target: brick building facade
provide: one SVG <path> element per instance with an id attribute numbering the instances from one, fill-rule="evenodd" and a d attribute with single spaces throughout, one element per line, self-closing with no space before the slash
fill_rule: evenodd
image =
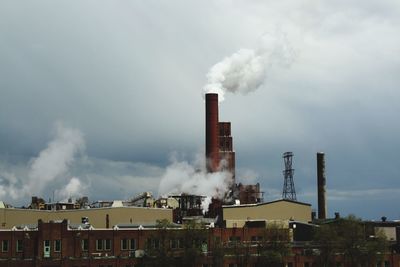
<path id="1" fill-rule="evenodd" d="M 0 267 L 29 267 L 33 266 L 44 267 L 64 267 L 69 266 L 84 267 L 126 267 L 138 266 L 146 260 L 147 254 L 151 249 L 156 249 L 163 245 L 159 230 L 153 227 L 127 225 L 114 227 L 110 229 L 95 229 L 87 225 L 72 225 L 66 220 L 60 222 L 47 222 L 39 221 L 37 225 L 27 226 L 0 231 Z M 220 245 L 224 250 L 220 266 L 257 266 L 259 251 L 259 244 L 263 238 L 265 228 L 255 225 L 241 228 L 215 228 L 203 229 L 204 235 L 199 241 L 199 255 L 196 266 L 215 266 L 216 249 Z M 290 238 L 290 253 L 284 258 L 285 266 L 290 267 L 312 267 L 315 259 L 311 248 L 306 246 L 306 242 L 296 241 L 294 230 L 289 228 L 280 231 L 286 231 Z M 181 228 L 166 229 L 167 235 L 166 244 L 175 257 L 180 257 L 184 247 L 179 243 L 184 241 L 175 238 L 173 233 L 178 233 L 185 230 Z M 384 256 L 381 267 L 400 267 L 400 256 L 392 252 Z M 337 266 L 344 266 L 342 257 L 337 255 Z"/>

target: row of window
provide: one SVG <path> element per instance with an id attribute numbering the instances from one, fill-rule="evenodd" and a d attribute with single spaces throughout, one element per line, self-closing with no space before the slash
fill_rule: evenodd
<path id="1" fill-rule="evenodd" d="M 107 251 L 111 250 L 112 246 L 112 239 L 96 239 L 96 251 Z M 136 239 L 121 239 L 121 250 L 136 250 Z M 178 239 L 171 239 L 170 242 L 170 248 L 174 249 L 183 248 L 183 244 L 182 240 Z M 149 238 L 147 241 L 147 247 L 156 249 L 160 247 L 159 239 L 153 239 Z M 61 252 L 61 240 L 53 240 L 53 252 Z M 89 239 L 81 239 L 81 247 L 82 251 L 89 251 Z M 9 252 L 9 240 L 2 240 L 1 245 L 2 252 Z M 16 240 L 16 252 L 23 252 L 23 240 Z M 44 240 L 44 247 L 47 251 L 51 251 L 51 240 Z M 198 240 L 193 240 L 193 247 L 199 247 L 205 241 L 201 242 Z M 229 241 L 240 241 L 240 237 L 231 237 Z"/>
<path id="2" fill-rule="evenodd" d="M 99 251 L 106 250 L 108 250 L 106 251 L 111 250 L 111 239 L 97 239 L 96 242 L 96 250 Z"/>
<path id="3" fill-rule="evenodd" d="M 111 250 L 111 239 L 96 239 L 96 250 L 98 251 L 107 250 Z M 121 239 L 121 250 L 136 250 L 136 243 L 135 239 Z M 170 242 L 170 247 L 174 249 L 183 247 L 182 241 L 178 239 L 172 239 Z M 147 246 L 150 248 L 159 248 L 159 239 L 148 239 Z M 82 251 L 88 251 L 89 247 L 89 240 L 84 238 L 81 242 L 81 247 Z M 9 252 L 9 240 L 2 240 L 1 246 L 2 248 L 2 252 Z M 61 240 L 54 240 L 54 252 L 61 252 Z M 23 252 L 23 247 L 22 240 L 17 240 L 16 245 L 16 252 Z M 229 239 L 230 242 L 239 242 L 241 241 L 240 237 L 235 236 L 231 236 Z M 251 241 L 261 241 L 261 236 L 252 236 Z M 45 246 L 50 248 L 50 241 L 45 239 Z"/>
<path id="4" fill-rule="evenodd" d="M 251 236 L 251 242 L 260 242 L 264 240 L 265 239 L 261 236 Z M 230 242 L 239 242 L 241 241 L 241 237 L 239 236 L 230 236 L 229 239 Z"/>
<path id="5" fill-rule="evenodd" d="M 8 252 L 9 250 L 9 240 L 2 240 L 1 244 L 1 248 L 2 252 Z M 23 250 L 23 240 L 17 240 L 16 243 L 16 252 L 22 252 Z"/>
<path id="6" fill-rule="evenodd" d="M 61 240 L 54 240 L 53 245 L 53 251 L 56 252 L 60 252 L 61 250 Z M 44 247 L 49 249 L 50 251 L 51 247 L 51 241 L 49 240 L 44 240 Z"/>
<path id="7" fill-rule="evenodd" d="M 172 249 L 180 249 L 184 248 L 184 243 L 182 239 L 170 239 L 169 242 L 169 247 Z M 156 238 L 148 238 L 146 244 L 147 248 L 150 249 L 156 249 L 160 248 L 160 240 Z M 200 248 L 207 244 L 206 240 L 197 239 L 193 239 L 191 242 L 191 247 L 196 248 Z"/>
<path id="8" fill-rule="evenodd" d="M 96 250 L 98 251 L 107 250 L 111 250 L 111 239 L 97 239 L 96 242 Z M 136 250 L 136 243 L 135 239 L 121 239 L 121 250 Z M 10 244 L 9 240 L 1 240 L 1 252 L 9 252 Z M 54 240 L 53 245 L 53 252 L 61 252 L 61 240 Z M 81 242 L 81 247 L 82 251 L 88 251 L 89 245 L 88 239 L 82 239 Z M 16 252 L 23 252 L 23 240 L 16 240 Z M 51 240 L 44 240 L 44 246 L 49 252 L 51 249 Z"/>
<path id="9" fill-rule="evenodd" d="M 1 251 L 4 252 L 8 252 L 9 250 L 9 240 L 2 240 L 1 245 Z M 23 240 L 16 240 L 16 252 L 23 252 Z M 56 252 L 60 252 L 61 250 L 61 240 L 54 240 L 54 249 L 52 249 Z M 45 240 L 44 242 L 44 246 L 46 247 L 50 247 L 50 240 Z"/>
<path id="10" fill-rule="evenodd" d="M 101 251 L 105 250 L 107 251 L 111 250 L 112 246 L 112 240 L 110 239 L 97 239 L 96 242 L 96 249 L 97 251 Z M 135 250 L 136 248 L 136 240 L 134 239 L 121 239 L 121 250 Z M 88 239 L 85 239 L 81 240 L 81 247 L 82 251 L 88 251 L 89 247 L 89 241 Z"/>

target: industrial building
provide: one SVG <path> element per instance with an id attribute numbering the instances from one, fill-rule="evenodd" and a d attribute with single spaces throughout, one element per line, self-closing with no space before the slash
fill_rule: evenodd
<path id="1" fill-rule="evenodd" d="M 223 206 L 223 218 L 227 228 L 238 227 L 244 227 L 247 221 L 297 221 L 307 223 L 311 221 L 311 214 L 312 212 L 310 204 L 287 200 L 281 200 L 263 203 L 242 205 L 235 205 Z"/>
<path id="2" fill-rule="evenodd" d="M 154 260 L 163 255 L 173 262 L 168 266 L 184 266 L 183 261 L 187 255 L 192 255 L 190 266 L 270 266 L 263 261 L 276 244 L 284 244 L 287 253 L 282 256 L 282 267 L 308 267 L 315 266 L 322 244 L 313 242 L 313 236 L 316 229 L 324 223 L 339 222 L 340 216 L 332 220 L 327 219 L 325 160 L 324 152 L 317 153 L 318 220 L 314 217 L 311 205 L 297 200 L 294 188 L 292 162 L 293 152 L 284 152 L 283 157 L 285 162 L 283 198 L 274 201 L 264 202 L 260 184 L 248 184 L 236 183 L 235 159 L 231 123 L 219 121 L 218 94 L 205 94 L 205 148 L 206 168 L 208 172 L 227 171 L 230 175 L 229 187 L 223 198 L 211 200 L 207 213 L 203 213 L 202 203 L 206 196 L 195 195 L 185 192 L 165 198 L 154 199 L 150 192 L 144 192 L 126 201 L 99 201 L 89 204 L 88 197 L 73 201 L 49 203 L 38 197 L 32 197 L 32 201 L 28 208 L 12 208 L 0 202 L 0 267 L 22 266 L 80 266 L 114 266 L 162 266 L 154 264 Z M 364 225 L 364 233 L 368 238 L 380 232 L 385 234 L 392 250 L 382 254 L 382 266 L 400 267 L 400 222 L 369 222 Z M 334 257 L 337 267 L 346 267 L 346 258 L 338 253 Z M 154 265 L 145 265 L 152 261 Z M 190 228 L 194 222 L 195 228 Z"/>
<path id="3" fill-rule="evenodd" d="M 121 223 L 154 223 L 158 220 L 164 220 L 172 221 L 173 218 L 172 209 L 158 208 L 134 207 L 107 207 L 105 208 L 77 209 L 67 210 L 42 210 L 13 208 L 6 208 L 0 209 L 0 215 L 1 229 L 10 229 L 14 226 L 24 224 L 28 225 L 35 224 L 40 220 L 47 221 L 58 221 L 66 219 L 74 224 L 78 224 L 82 223 L 82 219 L 87 220 L 94 228 L 109 228 L 114 225 Z"/>

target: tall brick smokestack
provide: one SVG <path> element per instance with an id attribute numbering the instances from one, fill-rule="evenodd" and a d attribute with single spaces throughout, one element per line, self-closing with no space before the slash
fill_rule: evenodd
<path id="1" fill-rule="evenodd" d="M 326 190 L 325 188 L 326 184 L 325 163 L 325 156 L 323 152 L 318 152 L 317 155 L 317 175 L 318 197 L 318 219 L 326 219 L 327 213 L 326 194 Z"/>
<path id="2" fill-rule="evenodd" d="M 206 115 L 205 113 L 206 121 L 206 127 L 205 125 L 206 131 L 205 135 L 206 137 L 206 157 L 207 171 L 212 172 L 217 172 L 219 165 L 219 129 L 218 106 L 218 94 L 214 93 L 208 93 L 205 95 L 206 105 L 205 109 Z"/>

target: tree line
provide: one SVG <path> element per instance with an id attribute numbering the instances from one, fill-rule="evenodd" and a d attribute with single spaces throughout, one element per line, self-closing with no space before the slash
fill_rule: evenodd
<path id="1" fill-rule="evenodd" d="M 293 238 L 291 230 L 278 224 L 271 224 L 259 231 L 259 235 L 251 237 L 251 240 L 241 240 L 234 236 L 227 241 L 223 241 L 220 237 L 210 235 L 208 230 L 203 225 L 192 222 L 184 225 L 183 229 L 175 229 L 170 222 L 163 220 L 157 222 L 157 230 L 147 239 L 145 256 L 140 261 L 138 266 L 148 267 L 157 266 L 200 266 L 205 263 L 215 267 L 223 266 L 226 261 L 233 262 L 238 266 L 261 266 L 282 267 L 293 254 Z M 388 250 L 388 243 L 383 233 L 378 231 L 371 233 L 371 229 L 367 229 L 365 223 L 360 219 L 351 215 L 345 218 L 325 222 L 315 226 L 313 232 L 308 241 L 302 242 L 303 252 L 314 260 L 311 266 L 326 267 L 336 267 L 339 261 L 344 266 L 356 267 L 361 266 L 371 266 L 383 260 L 384 255 Z"/>

